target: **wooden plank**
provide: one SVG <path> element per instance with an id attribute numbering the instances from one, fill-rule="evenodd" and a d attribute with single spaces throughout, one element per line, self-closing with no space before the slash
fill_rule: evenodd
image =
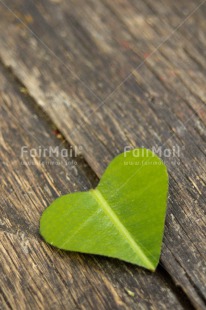
<path id="1" fill-rule="evenodd" d="M 41 239 L 38 232 L 39 220 L 42 211 L 60 194 L 65 194 L 71 191 L 84 190 L 96 185 L 97 179 L 81 157 L 72 156 L 64 157 L 62 150 L 68 150 L 70 155 L 70 146 L 62 140 L 59 134 L 53 129 L 51 124 L 40 110 L 36 109 L 33 102 L 23 88 L 0 66 L 0 95 L 1 153 L 0 159 L 2 166 L 0 179 L 1 185 L 1 220 L 0 224 L 1 248 L 0 266 L 1 270 L 0 284 L 3 309 L 128 309 L 136 309 L 138 303 L 139 309 L 167 309 L 167 305 L 172 309 L 183 309 L 185 305 L 190 309 L 190 303 L 185 299 L 179 301 L 181 296 L 169 279 L 160 268 L 153 274 L 147 271 L 113 259 L 64 252 L 50 247 Z M 49 147 L 54 149 L 58 146 L 60 155 L 46 156 L 41 155 L 32 156 L 35 150 L 49 150 Z M 26 154 L 21 152 L 24 145 L 28 150 Z"/>
<path id="2" fill-rule="evenodd" d="M 102 2 L 88 1 L 63 1 L 59 3 L 45 1 L 28 2 L 12 1 L 6 2 L 9 9 L 2 5 L 2 23 L 0 55 L 4 64 L 11 67 L 13 71 L 39 105 L 45 110 L 68 140 L 74 145 L 80 144 L 84 145 L 83 155 L 97 175 L 101 175 L 108 162 L 127 145 L 148 147 L 161 146 L 165 149 L 180 146 L 180 157 L 164 158 L 170 172 L 170 196 L 162 257 L 161 262 L 176 284 L 182 288 L 196 307 L 204 308 L 206 292 L 204 284 L 206 280 L 204 257 L 205 241 L 205 219 L 204 214 L 205 198 L 203 194 L 205 187 L 205 90 L 204 86 L 205 70 L 205 61 L 200 52 L 204 46 L 205 30 L 203 20 L 202 8 L 189 17 L 187 22 L 174 33 L 175 27 L 182 23 L 182 15 L 177 13 L 177 8 L 169 0 L 163 7 L 159 6 L 160 16 L 156 17 L 155 4 L 134 1 Z M 195 47 L 185 34 L 189 32 L 191 22 L 200 34 L 200 38 L 195 36 Z M 187 1 L 187 11 L 193 12 L 196 5 L 191 1 Z M 153 50 L 162 44 L 154 54 Z M 132 70 L 130 77 L 125 79 Z"/>

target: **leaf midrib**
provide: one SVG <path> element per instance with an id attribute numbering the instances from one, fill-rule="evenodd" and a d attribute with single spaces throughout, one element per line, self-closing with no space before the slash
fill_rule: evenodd
<path id="1" fill-rule="evenodd" d="M 98 204 L 103 210 L 113 223 L 121 235 L 126 238 L 127 241 L 129 245 L 132 249 L 138 256 L 151 270 L 155 270 L 155 267 L 145 254 L 141 247 L 139 246 L 130 233 L 127 229 L 121 222 L 117 215 L 116 214 L 112 209 L 103 196 L 100 191 L 97 188 L 93 190 L 90 190 L 90 192 L 98 203 Z"/>

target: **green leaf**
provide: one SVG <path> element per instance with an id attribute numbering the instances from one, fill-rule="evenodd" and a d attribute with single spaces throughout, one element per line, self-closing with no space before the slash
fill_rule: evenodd
<path id="1" fill-rule="evenodd" d="M 102 255 L 117 258 L 146 268 L 151 270 L 155 270 L 159 260 L 164 227 L 166 209 L 168 186 L 168 178 L 166 166 L 155 154 L 148 150 L 144 149 L 134 149 L 119 155 L 110 163 L 102 177 L 96 189 L 92 189 L 87 192 L 76 192 L 61 197 L 55 200 L 44 212 L 40 221 L 40 233 L 46 241 L 52 245 L 65 250 Z"/>

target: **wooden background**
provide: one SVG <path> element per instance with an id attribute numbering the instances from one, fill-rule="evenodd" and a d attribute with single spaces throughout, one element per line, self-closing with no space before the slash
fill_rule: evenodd
<path id="1" fill-rule="evenodd" d="M 0 277 L 1 309 L 193 309 L 206 309 L 206 266 L 205 261 L 206 237 L 205 221 L 206 147 L 206 103 L 206 1 L 178 0 L 113 0 L 42 0 L 0 0 L 0 92 L 0 135 L 1 193 L 0 197 L 1 211 L 0 230 L 1 238 L 1 273 Z M 113 157 L 123 151 L 125 146 L 150 148 L 160 146 L 164 149 L 180 148 L 180 155 L 164 159 L 168 167 L 170 178 L 170 190 L 163 247 L 160 263 L 155 273 L 113 259 L 60 251 L 44 243 L 38 234 L 39 219 L 43 210 L 58 196 L 69 192 L 86 190 L 96 185 L 106 166 Z M 38 157 L 21 158 L 22 146 L 38 149 L 58 146 L 62 149 L 82 146 L 82 155 L 71 157 L 66 163 L 63 157 L 42 158 Z"/>

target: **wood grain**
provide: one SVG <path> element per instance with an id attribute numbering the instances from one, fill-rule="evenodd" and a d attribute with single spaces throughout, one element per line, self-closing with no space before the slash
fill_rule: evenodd
<path id="1" fill-rule="evenodd" d="M 2 164 L 1 175 L 1 221 L 0 225 L 1 243 L 1 257 L 0 261 L 1 271 L 1 294 L 3 309 L 95 309 L 136 309 L 136 305 L 140 303 L 140 309 L 145 309 L 151 306 L 155 309 L 166 309 L 166 305 L 170 305 L 171 309 L 182 309 L 185 304 L 190 306 L 187 300 L 179 301 L 179 296 L 168 279 L 164 275 L 160 267 L 155 274 L 122 262 L 115 260 L 92 256 L 73 253 L 68 253 L 52 248 L 41 239 L 38 231 L 40 216 L 42 212 L 57 196 L 78 190 L 82 191 L 95 186 L 98 180 L 81 157 L 72 156 L 67 158 L 55 155 L 46 157 L 40 156 L 30 157 L 30 153 L 21 155 L 21 149 L 25 146 L 30 150 L 40 148 L 46 150 L 50 147 L 70 150 L 70 146 L 62 140 L 59 134 L 41 111 L 33 106 L 33 102 L 25 92 L 21 94 L 22 88 L 2 67 L 0 72 L 1 97 L 0 101 L 1 145 L 1 155 L 0 159 Z M 131 292 L 135 295 L 130 297 Z M 72 169 L 74 164 L 76 169 Z"/>
<path id="2" fill-rule="evenodd" d="M 150 148 L 160 146 L 164 149 L 179 147 L 181 156 L 163 157 L 168 167 L 170 175 L 170 194 L 161 264 L 174 283 L 178 285 L 196 308 L 204 309 L 206 297 L 205 234 L 205 166 L 205 124 L 206 116 L 205 70 L 206 64 L 204 55 L 206 26 L 204 19 L 206 8 L 204 4 L 196 10 L 200 2 L 191 1 L 164 1 L 158 2 L 148 1 L 86 1 L 81 0 L 73 1 L 10 1 L 1 5 L 2 24 L 0 54 L 3 64 L 9 67 L 38 105 L 43 108 L 67 140 L 73 145 L 83 145 L 83 156 L 95 173 L 100 177 L 108 163 L 114 156 L 124 150 L 125 146 L 142 146 Z"/>

